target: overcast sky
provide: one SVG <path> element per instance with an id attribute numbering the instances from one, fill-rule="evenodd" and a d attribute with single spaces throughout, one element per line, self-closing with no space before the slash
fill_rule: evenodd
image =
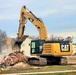
<path id="1" fill-rule="evenodd" d="M 5 32 L 6 30 L 7 35 L 11 37 L 16 37 L 18 31 L 19 23 L 20 11 L 23 5 L 24 5 L 38 17 L 42 19 L 46 27 L 48 35 L 53 35 L 62 36 L 66 37 L 64 36 L 71 36 L 76 37 L 76 0 L 5 0 L 7 1 L 3 0 L 0 0 L 0 29 L 4 30 Z M 32 35 L 38 35 L 38 32 L 32 24 L 28 21 L 26 25 L 25 32 L 25 34 Z"/>

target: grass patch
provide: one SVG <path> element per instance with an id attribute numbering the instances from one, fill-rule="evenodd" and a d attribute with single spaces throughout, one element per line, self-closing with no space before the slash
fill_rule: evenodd
<path id="1" fill-rule="evenodd" d="M 58 71 L 71 70 L 76 70 L 76 67 L 68 65 L 66 66 L 61 66 L 57 65 L 59 66 L 47 66 L 40 68 L 35 69 L 37 68 L 33 68 L 27 69 L 28 68 L 19 69 L 21 68 L 17 69 L 11 70 L 13 69 L 7 70 L 2 70 L 1 74 L 2 72 L 2 74 L 15 73 L 26 73 L 30 72 L 28 73 L 33 72 L 41 72 L 54 71 Z M 59 73 L 58 75 L 60 75 Z M 57 75 L 57 74 L 56 73 L 56 75 Z M 62 75 L 62 74 L 61 73 L 61 75 Z M 65 75 L 66 75 L 66 74 L 65 73 Z M 75 73 L 75 75 L 76 75 L 76 74 Z"/>
<path id="2" fill-rule="evenodd" d="M 48 73 L 48 74 L 34 74 L 34 75 L 76 75 L 76 72 L 69 72 L 69 73 Z M 25 74 L 21 74 L 21 75 L 25 75 Z M 31 73 L 30 75 L 32 75 Z M 27 74 L 26 75 L 27 75 Z"/>

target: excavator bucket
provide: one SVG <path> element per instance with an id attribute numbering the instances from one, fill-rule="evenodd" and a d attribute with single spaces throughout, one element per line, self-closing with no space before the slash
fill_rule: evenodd
<path id="1" fill-rule="evenodd" d="M 21 45 L 23 41 L 16 41 L 13 48 L 15 49 L 13 50 L 20 50 Z"/>
<path id="2" fill-rule="evenodd" d="M 20 51 L 21 45 L 23 42 L 28 36 L 29 35 L 24 35 L 22 38 L 18 39 L 17 38 L 14 44 L 13 49 L 13 50 Z"/>

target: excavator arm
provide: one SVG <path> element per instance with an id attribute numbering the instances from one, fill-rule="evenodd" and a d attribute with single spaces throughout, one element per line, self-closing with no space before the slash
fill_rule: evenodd
<path id="1" fill-rule="evenodd" d="M 28 19 L 36 28 L 39 32 L 40 39 L 43 40 L 48 40 L 46 29 L 44 23 L 38 18 L 30 11 L 27 11 L 26 7 L 24 6 L 23 6 L 20 13 L 20 21 L 19 25 L 18 36 L 16 36 L 20 39 L 23 35 L 24 33 L 25 23 L 27 20 Z"/>
<path id="2" fill-rule="evenodd" d="M 14 48 L 17 49 L 21 50 L 20 49 L 20 47 L 22 43 L 28 36 L 24 36 L 25 23 L 26 23 L 28 19 L 36 28 L 39 32 L 39 34 L 40 38 L 39 36 L 40 40 L 46 40 L 44 41 L 48 40 L 47 33 L 44 23 L 43 24 L 42 20 L 39 19 L 41 18 L 37 18 L 31 11 L 27 11 L 26 7 L 24 6 L 23 6 L 20 12 L 20 16 L 19 25 L 17 36 L 16 43 L 15 41 Z M 16 48 L 16 47 L 17 47 L 18 48 Z"/>

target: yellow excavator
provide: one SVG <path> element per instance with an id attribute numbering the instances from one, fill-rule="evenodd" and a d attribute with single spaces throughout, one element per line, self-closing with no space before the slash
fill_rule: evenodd
<path id="1" fill-rule="evenodd" d="M 27 10 L 25 6 L 23 6 L 20 12 L 20 20 L 17 38 L 16 44 L 18 44 L 20 46 L 22 42 L 21 40 L 24 35 L 24 30 L 26 21 L 28 20 L 35 26 L 39 33 L 39 37 L 40 36 L 38 40 L 32 40 L 30 46 L 30 51 L 31 55 L 36 56 L 38 57 L 30 57 L 28 60 L 29 64 L 34 65 L 40 65 L 55 64 L 66 64 L 67 62 L 66 58 L 61 56 L 68 56 L 72 55 L 73 50 L 72 47 L 72 43 L 70 41 L 64 40 L 48 40 L 48 38 L 46 28 L 42 20 L 34 15 L 32 12 Z"/>

